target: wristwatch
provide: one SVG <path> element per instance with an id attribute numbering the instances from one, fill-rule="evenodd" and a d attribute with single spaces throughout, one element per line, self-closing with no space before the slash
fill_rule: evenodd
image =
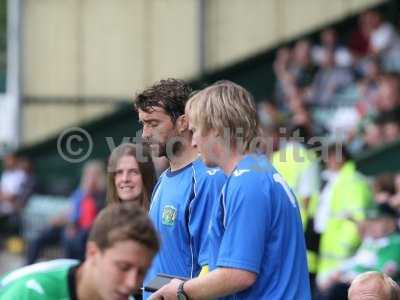
<path id="1" fill-rule="evenodd" d="M 180 300 L 190 300 L 190 299 L 186 293 L 185 294 L 184 287 L 185 281 L 184 281 L 180 283 L 178 287 L 177 294 L 177 299 Z"/>

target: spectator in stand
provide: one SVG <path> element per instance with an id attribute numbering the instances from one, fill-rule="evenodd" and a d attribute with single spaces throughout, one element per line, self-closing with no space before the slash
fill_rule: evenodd
<path id="1" fill-rule="evenodd" d="M 326 155 L 330 168 L 334 170 L 335 174 L 327 195 L 321 195 L 320 205 L 323 205 L 325 218 L 322 227 L 316 231 L 321 232 L 321 236 L 319 246 L 319 254 L 320 258 L 318 266 L 317 279 L 317 285 L 321 294 L 324 294 L 331 285 L 331 279 L 333 275 L 343 262 L 354 254 L 361 242 L 361 238 L 358 230 L 357 223 L 365 218 L 366 209 L 371 205 L 371 190 L 368 182 L 356 169 L 355 164 L 351 159 L 345 148 L 334 144 L 328 147 Z M 325 200 L 321 199 L 325 196 Z"/>
<path id="2" fill-rule="evenodd" d="M 23 193 L 24 184 L 26 180 L 26 176 L 25 172 L 21 168 L 19 162 L 19 158 L 14 154 L 12 153 L 5 156 L 3 160 L 4 170 L 1 176 L 0 183 L 0 216 L 6 217 L 17 213 L 23 207 L 21 201 L 20 197 Z"/>
<path id="3" fill-rule="evenodd" d="M 105 179 L 104 164 L 99 161 L 93 161 L 91 164 L 86 166 L 82 184 L 82 189 L 77 191 L 75 195 L 72 215 L 66 227 L 64 234 L 64 247 L 65 257 L 68 258 L 83 260 L 85 252 L 85 247 L 88 234 L 97 214 L 105 205 Z"/>
<path id="4" fill-rule="evenodd" d="M 366 21 L 370 31 L 369 39 L 370 49 L 370 53 L 374 56 L 378 57 L 382 63 L 383 69 L 386 71 L 400 71 L 400 35 L 396 31 L 395 27 L 391 24 L 383 19 L 379 12 L 375 11 L 369 11 L 366 15 Z"/>
<path id="5" fill-rule="evenodd" d="M 365 150 L 372 149 L 376 147 L 382 146 L 382 140 L 383 132 L 381 124 L 378 121 L 376 117 L 372 117 L 366 118 L 360 123 L 360 141 L 353 141 L 352 148 L 354 152 L 359 152 Z M 356 142 L 360 143 L 358 145 L 354 145 L 358 143 Z"/>
<path id="6" fill-rule="evenodd" d="M 21 226 L 21 213 L 34 189 L 34 185 L 33 174 L 30 174 L 28 169 L 23 168 L 27 166 L 24 162 L 26 160 L 22 160 L 14 154 L 7 154 L 4 158 L 3 166 L 5 167 L 0 179 L 0 231 L 2 231 L 4 237 L 10 234 L 18 234 Z"/>
<path id="7" fill-rule="evenodd" d="M 375 200 L 378 204 L 383 204 L 388 205 L 397 212 L 398 221 L 400 221 L 399 216 L 400 218 L 400 173 L 396 174 L 392 174 L 388 173 L 389 174 L 383 174 L 377 177 L 374 182 L 374 186 Z M 400 225 L 400 222 L 397 223 Z"/>
<path id="8" fill-rule="evenodd" d="M 369 28 L 367 20 L 367 13 L 362 13 L 358 18 L 357 22 L 357 26 L 350 34 L 348 41 L 348 46 L 352 54 L 355 59 L 362 58 L 368 55 L 369 47 Z"/>
<path id="9" fill-rule="evenodd" d="M 400 280 L 400 235 L 397 231 L 397 223 L 396 225 L 397 216 L 396 212 L 387 204 L 381 204 L 371 208 L 367 212 L 367 219 L 359 224 L 359 228 L 362 238 L 362 242 L 355 255 L 346 260 L 331 277 L 331 286 L 323 299 L 330 300 L 345 300 L 351 281 L 358 275 L 368 271 L 378 271 L 390 276 L 396 280 Z"/>
<path id="10" fill-rule="evenodd" d="M 284 115 L 280 112 L 275 104 L 267 100 L 258 103 L 257 108 L 257 113 L 261 124 L 266 127 L 275 125 L 276 124 L 281 124 L 284 120 Z"/>
<path id="11" fill-rule="evenodd" d="M 385 143 L 391 143 L 397 141 L 400 137 L 400 106 L 399 108 L 390 112 L 381 115 L 381 121 L 383 133 L 383 139 Z"/>
<path id="12" fill-rule="evenodd" d="M 289 68 L 289 72 L 294 78 L 295 87 L 296 87 L 300 90 L 300 94 L 303 94 L 306 90 L 312 83 L 316 74 L 317 68 L 312 62 L 311 55 L 311 46 L 308 40 L 299 40 L 295 45 L 293 49 L 293 57 L 292 62 Z"/>
<path id="13" fill-rule="evenodd" d="M 280 138 L 281 128 L 284 124 L 285 120 L 285 115 L 279 110 L 275 104 L 266 100 L 258 103 L 257 109 L 257 113 L 260 121 L 260 132 L 262 139 L 258 147 L 259 154 L 264 154 L 268 157 L 271 157 L 272 154 L 279 149 Z"/>
<path id="14" fill-rule="evenodd" d="M 276 79 L 275 90 L 275 95 L 274 95 L 278 108 L 283 111 L 287 111 L 288 109 L 287 104 L 286 104 L 288 96 L 292 93 L 295 88 L 295 79 L 289 71 L 289 68 L 291 60 L 291 50 L 287 47 L 282 47 L 277 51 L 275 60 L 273 64 L 273 68 L 275 75 Z"/>
<path id="15" fill-rule="evenodd" d="M 373 189 L 374 187 L 374 195 L 375 201 L 379 204 L 389 204 L 390 198 L 396 193 L 394 177 L 392 174 L 382 174 L 377 177 L 374 182 Z"/>
<path id="16" fill-rule="evenodd" d="M 399 173 L 394 176 L 394 181 L 395 193 L 389 200 L 389 204 L 397 211 L 398 215 L 400 218 L 400 173 Z M 400 219 L 399 217 L 398 219 L 398 226 L 400 229 Z"/>
<path id="17" fill-rule="evenodd" d="M 33 163 L 28 158 L 22 157 L 19 161 L 19 165 L 21 169 L 25 174 L 25 179 L 22 186 L 22 191 L 20 195 L 20 201 L 24 208 L 25 207 L 29 199 L 35 191 L 36 189 L 36 178 Z"/>
<path id="18" fill-rule="evenodd" d="M 308 89 L 314 78 L 317 69 L 311 59 L 311 47 L 309 42 L 305 40 L 300 40 L 295 45 L 291 54 L 289 49 L 285 47 L 278 50 L 276 58 L 273 66 L 277 81 L 275 91 L 275 95 L 277 102 L 278 108 L 285 112 L 290 111 L 290 102 L 294 101 L 301 98 L 303 94 L 308 92 Z"/>
<path id="19" fill-rule="evenodd" d="M 80 187 L 71 195 L 71 202 L 72 210 L 69 217 L 67 213 L 53 217 L 49 225 L 37 238 L 32 241 L 28 242 L 26 264 L 33 264 L 39 257 L 42 250 L 49 245 L 56 244 L 61 241 L 63 242 L 64 256 L 68 258 L 83 259 L 86 240 L 88 231 L 92 224 L 96 215 L 105 204 L 105 178 L 104 167 L 102 163 L 98 161 L 89 161 L 84 167 L 82 175 Z"/>
<path id="20" fill-rule="evenodd" d="M 273 154 L 271 158 L 271 163 L 282 176 L 294 193 L 299 203 L 299 207 L 304 228 L 306 227 L 308 219 L 308 209 L 312 198 L 318 192 L 319 182 L 319 166 L 316 154 L 312 148 L 310 141 L 313 136 L 312 128 L 307 124 L 307 114 L 306 114 L 292 123 L 287 130 L 287 139 L 284 144 L 280 145 L 280 149 Z"/>
<path id="21" fill-rule="evenodd" d="M 378 113 L 385 113 L 390 112 L 397 109 L 400 105 L 400 75 L 397 73 L 386 73 L 381 76 L 379 83 L 379 93 L 376 105 L 376 109 Z"/>
<path id="22" fill-rule="evenodd" d="M 363 78 L 358 82 L 358 86 L 359 94 L 360 98 L 357 104 L 358 110 L 361 116 L 364 116 L 375 111 L 377 99 L 379 94 L 379 81 L 381 73 L 381 69 L 379 64 L 377 60 L 372 59 L 365 63 L 365 73 Z"/>
<path id="23" fill-rule="evenodd" d="M 348 85 L 353 82 L 353 76 L 351 71 L 347 68 L 342 68 L 338 67 L 335 63 L 334 54 L 332 50 L 328 49 L 322 49 L 321 69 L 317 73 L 312 84 L 311 88 L 310 93 L 307 98 L 310 103 L 319 105 L 324 106 L 329 106 L 335 104 L 335 97 L 340 90 Z"/>
<path id="24" fill-rule="evenodd" d="M 322 65 L 321 64 L 324 58 L 324 49 L 332 50 L 335 63 L 339 67 L 351 67 L 353 61 L 352 56 L 349 50 L 344 46 L 339 43 L 336 31 L 332 28 L 327 28 L 321 32 L 320 37 L 320 44 L 313 47 L 312 50 L 312 54 L 314 62 L 318 65 Z"/>

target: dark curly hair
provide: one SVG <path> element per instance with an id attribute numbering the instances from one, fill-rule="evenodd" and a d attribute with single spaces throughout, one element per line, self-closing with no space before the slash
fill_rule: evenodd
<path id="1" fill-rule="evenodd" d="M 178 118 L 180 116 L 184 114 L 186 102 L 188 101 L 192 93 L 192 88 L 183 80 L 168 78 L 168 79 L 157 82 L 134 97 L 134 106 L 137 111 L 139 109 L 146 112 L 151 112 L 154 107 L 160 107 L 164 109 L 166 113 L 170 116 L 172 121 L 175 122 Z"/>

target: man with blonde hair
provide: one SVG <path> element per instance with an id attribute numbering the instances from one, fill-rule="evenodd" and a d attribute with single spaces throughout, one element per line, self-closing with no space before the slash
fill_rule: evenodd
<path id="1" fill-rule="evenodd" d="M 189 127 L 193 133 L 192 144 L 197 147 L 206 165 L 221 167 L 228 176 L 220 197 L 216 202 L 211 216 L 208 234 L 209 253 L 208 262 L 211 273 L 185 282 L 175 279 L 155 293 L 151 299 L 163 300 L 178 299 L 265 299 L 306 300 L 311 299 L 310 295 L 304 238 L 298 205 L 296 199 L 281 176 L 274 169 L 265 156 L 257 154 L 254 149 L 258 143 L 258 123 L 256 109 L 250 93 L 242 87 L 229 81 L 221 81 L 195 94 L 186 105 L 186 113 L 189 119 Z"/>
<path id="2" fill-rule="evenodd" d="M 354 279 L 349 289 L 348 294 L 348 299 L 351 300 L 400 300 L 400 288 L 390 277 L 383 273 L 377 272 L 368 272 L 361 274 Z"/>

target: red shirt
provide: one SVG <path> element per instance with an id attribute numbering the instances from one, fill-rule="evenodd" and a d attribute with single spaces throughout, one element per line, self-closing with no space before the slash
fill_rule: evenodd
<path id="1" fill-rule="evenodd" d="M 97 210 L 95 200 L 91 195 L 86 195 L 82 200 L 80 207 L 80 215 L 78 221 L 79 227 L 86 230 L 90 229 L 90 228 L 94 221 L 97 213 Z"/>

